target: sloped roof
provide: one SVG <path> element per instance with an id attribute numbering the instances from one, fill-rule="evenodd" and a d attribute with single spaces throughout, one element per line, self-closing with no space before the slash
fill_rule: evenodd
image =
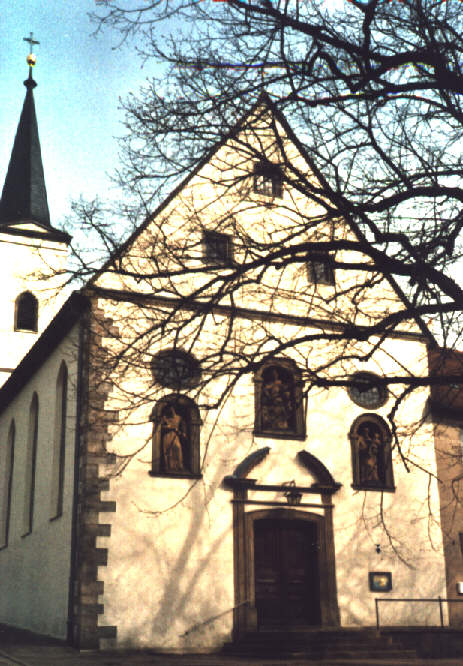
<path id="1" fill-rule="evenodd" d="M 0 414 L 17 394 L 32 375 L 46 359 L 53 349 L 63 338 L 89 305 L 89 300 L 85 295 L 85 289 L 94 287 L 94 282 L 136 239 L 156 216 L 160 214 L 191 180 L 212 158 L 222 146 L 244 128 L 246 122 L 259 107 L 267 107 L 281 125 L 306 162 L 309 168 L 313 168 L 313 163 L 304 146 L 294 133 L 283 114 L 276 108 L 268 95 L 264 91 L 253 106 L 224 138 L 211 148 L 199 162 L 194 170 L 179 183 L 153 213 L 148 216 L 144 221 L 114 253 L 80 291 L 74 293 L 61 309 L 4 385 L 0 390 Z M 403 337 L 430 341 L 429 337 L 420 325 L 421 334 L 406 331 L 402 333 Z M 383 273 L 396 292 L 400 300 L 404 301 L 404 297 L 392 277 Z M 108 298 L 116 298 L 116 292 L 112 293 L 111 290 L 103 290 Z M 251 316 L 264 313 L 242 310 Z M 412 307 L 405 301 L 405 305 L 410 309 L 411 316 L 415 316 Z M 135 294 L 141 299 L 151 297 L 146 294 Z M 117 292 L 124 297 L 128 296 L 127 292 Z M 323 320 L 316 320 L 322 326 Z M 0 222 L 0 232 L 3 230 Z"/>
<path id="2" fill-rule="evenodd" d="M 285 124 L 285 130 L 301 152 L 304 158 L 306 157 L 305 151 L 294 133 L 289 126 L 282 113 L 276 109 L 268 94 L 263 90 L 255 103 L 242 117 L 227 134 L 209 149 L 200 160 L 196 166 L 168 195 L 159 205 L 154 212 L 149 214 L 145 219 L 124 242 L 110 257 L 89 281 L 89 286 L 117 259 L 121 257 L 126 250 L 147 227 L 173 200 L 228 141 L 236 136 L 245 126 L 249 118 L 256 112 L 259 107 L 265 107 L 275 115 L 281 123 L 282 119 Z"/>
<path id="3" fill-rule="evenodd" d="M 14 142 L 0 203 L 0 231 L 17 235 L 27 235 L 65 242 L 69 242 L 70 236 L 66 233 L 53 228 L 50 219 L 38 129 L 33 92 L 37 84 L 32 77 L 32 71 L 30 67 L 29 77 L 24 83 L 27 90 Z M 21 230 L 15 225 L 25 222 L 32 222 L 37 226 L 37 230 Z"/>
<path id="4" fill-rule="evenodd" d="M 81 316 L 90 306 L 88 298 L 78 291 L 72 294 L 15 369 L 0 390 L 0 416 L 8 406 L 20 392 L 32 376 L 42 365 L 51 353 L 65 337 Z"/>
<path id="5" fill-rule="evenodd" d="M 111 264 L 121 257 L 126 250 L 147 227 L 189 183 L 198 173 L 229 140 L 237 136 L 239 132 L 245 128 L 247 123 L 261 106 L 264 114 L 268 110 L 283 128 L 288 138 L 295 146 L 307 164 L 309 169 L 314 173 L 318 171 L 306 148 L 297 136 L 282 113 L 273 102 L 266 91 L 262 91 L 254 105 L 250 108 L 228 133 L 209 150 L 198 163 L 196 167 L 179 183 L 153 213 L 147 216 L 144 221 L 110 257 L 88 282 L 88 286 L 92 286 L 101 274 L 105 272 Z M 403 303 L 418 326 L 423 337 L 430 345 L 434 345 L 435 341 L 429 329 L 406 296 L 398 283 L 390 273 L 381 268 L 381 273 L 389 283 L 401 302 Z M 353 228 L 348 220 L 344 220 L 359 241 L 365 243 L 366 239 L 360 237 L 358 228 Z"/>

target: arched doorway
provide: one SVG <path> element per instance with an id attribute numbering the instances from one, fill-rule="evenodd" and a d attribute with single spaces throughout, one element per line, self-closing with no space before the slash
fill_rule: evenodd
<path id="1" fill-rule="evenodd" d="M 316 521 L 267 517 L 254 520 L 254 592 L 258 627 L 276 628 L 280 627 L 321 625 L 319 561 L 319 537 Z"/>

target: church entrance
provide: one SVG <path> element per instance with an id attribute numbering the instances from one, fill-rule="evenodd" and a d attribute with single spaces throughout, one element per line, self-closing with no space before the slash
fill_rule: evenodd
<path id="1" fill-rule="evenodd" d="M 270 628 L 321 625 L 319 562 L 319 549 L 317 523 L 306 520 L 287 520 L 273 517 L 254 520 L 254 570 L 255 602 L 258 626 Z"/>
<path id="2" fill-rule="evenodd" d="M 245 512 L 245 499 L 242 495 L 242 486 L 235 488 L 233 509 L 234 529 L 234 579 L 235 583 L 234 640 L 239 641 L 242 637 L 261 630 L 266 631 L 304 630 L 310 627 L 339 627 L 339 613 L 337 601 L 332 513 L 332 508 L 327 497 L 322 498 L 324 514 L 282 506 L 277 500 L 274 506 Z"/>

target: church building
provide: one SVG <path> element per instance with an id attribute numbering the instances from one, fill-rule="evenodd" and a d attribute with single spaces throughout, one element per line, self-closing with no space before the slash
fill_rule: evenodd
<path id="1" fill-rule="evenodd" d="M 66 298 L 62 285 L 70 236 L 51 226 L 33 96 L 35 84 L 30 67 L 25 99 L 0 202 L 0 269 L 2 276 L 0 427 L 0 622 L 67 640 L 80 649 L 136 647 L 178 652 L 260 649 L 267 643 L 276 654 L 284 642 L 328 654 L 336 642 L 356 635 L 370 650 L 416 649 L 396 637 L 411 627 L 437 632 L 462 650 L 463 532 L 458 532 L 459 488 L 463 477 L 459 394 L 422 386 L 407 392 L 399 379 L 442 373 L 441 357 L 414 319 L 375 334 L 375 321 L 404 307 L 393 278 L 383 275 L 355 246 L 355 234 L 345 220 L 325 220 L 321 197 L 307 198 L 295 179 L 317 191 L 310 155 L 270 99 L 263 95 L 231 132 L 158 207 L 86 285 Z M 261 249 L 288 243 L 303 254 L 292 264 L 265 266 Z M 347 333 L 350 325 L 365 327 L 364 340 L 350 340 Z M 459 375 L 460 356 L 454 352 L 446 360 Z M 240 269 L 254 262 L 243 278 Z"/>

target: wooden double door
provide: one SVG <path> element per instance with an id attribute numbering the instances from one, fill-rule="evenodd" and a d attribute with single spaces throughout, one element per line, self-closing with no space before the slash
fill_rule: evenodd
<path id="1" fill-rule="evenodd" d="M 317 523 L 305 520 L 263 518 L 254 522 L 254 567 L 255 597 L 258 625 L 262 627 L 279 627 L 317 625 L 321 624 L 319 566 L 319 549 Z"/>

